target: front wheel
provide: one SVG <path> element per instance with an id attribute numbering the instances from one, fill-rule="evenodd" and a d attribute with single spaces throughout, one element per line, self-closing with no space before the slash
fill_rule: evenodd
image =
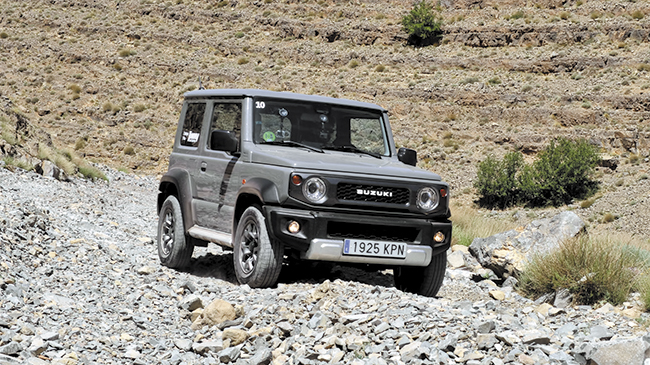
<path id="1" fill-rule="evenodd" d="M 402 291 L 414 293 L 430 297 L 434 297 L 438 292 L 442 284 L 446 271 L 447 257 L 446 252 L 442 252 L 433 257 L 429 265 L 425 267 L 404 266 L 398 267 L 394 269 L 394 276 L 395 286 Z"/>
<path id="2" fill-rule="evenodd" d="M 237 226 L 233 246 L 233 256 L 235 271 L 238 281 L 242 284 L 247 284 L 253 288 L 269 287 L 275 284 L 279 276 L 281 270 L 284 251 L 284 246 L 279 242 L 270 238 L 266 227 L 265 219 L 259 208 L 252 206 L 245 210 L 241 217 Z"/>
<path id="3" fill-rule="evenodd" d="M 157 237 L 157 245 L 159 257 L 162 264 L 168 267 L 178 269 L 188 266 L 192 256 L 194 248 L 193 242 L 190 237 L 185 235 L 183 220 L 180 204 L 175 196 L 169 196 L 164 202 L 160 210 Z"/>

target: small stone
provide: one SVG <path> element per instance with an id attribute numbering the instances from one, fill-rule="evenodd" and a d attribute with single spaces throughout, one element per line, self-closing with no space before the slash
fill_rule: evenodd
<path id="1" fill-rule="evenodd" d="M 223 331 L 222 337 L 223 341 L 230 340 L 231 346 L 236 346 L 244 342 L 249 337 L 246 331 L 239 329 L 232 328 L 228 328 Z"/>
<path id="2" fill-rule="evenodd" d="M 235 308 L 232 304 L 220 299 L 216 299 L 206 307 L 199 318 L 192 323 L 191 329 L 196 330 L 206 325 L 209 326 L 218 325 L 229 320 L 234 320 L 237 316 Z"/>
<path id="3" fill-rule="evenodd" d="M 589 337 L 593 339 L 604 340 L 608 340 L 612 338 L 613 334 L 609 329 L 605 327 L 600 325 L 596 325 L 596 326 L 591 327 Z"/>
<path id="4" fill-rule="evenodd" d="M 271 363 L 272 359 L 272 353 L 270 349 L 266 348 L 265 348 L 260 351 L 255 351 L 254 355 L 248 359 L 248 364 L 251 365 L 267 365 Z"/>
<path id="5" fill-rule="evenodd" d="M 465 262 L 463 252 L 461 251 L 455 251 L 448 255 L 447 256 L 447 262 L 449 267 L 453 269 L 457 269 L 465 266 Z"/>
<path id="6" fill-rule="evenodd" d="M 223 350 L 223 340 L 208 340 L 210 341 L 205 341 L 197 343 L 192 343 L 192 351 L 199 354 L 204 354 L 208 352 L 219 352 Z"/>
<path id="7" fill-rule="evenodd" d="M 31 355 L 37 356 L 44 352 L 48 347 L 47 343 L 40 337 L 36 336 L 38 337 L 35 337 L 30 345 L 27 350 Z"/>
<path id="8" fill-rule="evenodd" d="M 505 300 L 505 294 L 503 291 L 497 290 L 491 290 L 493 291 L 489 291 L 489 294 L 493 299 L 501 301 Z"/>
<path id="9" fill-rule="evenodd" d="M 284 336 L 290 335 L 294 328 L 293 327 L 289 322 L 285 321 L 277 323 L 277 326 L 282 332 Z"/>
<path id="10" fill-rule="evenodd" d="M 5 345 L 0 347 L 0 354 L 12 356 L 14 355 L 18 355 L 22 350 L 22 348 L 20 344 L 16 342 L 12 341 Z"/>
<path id="11" fill-rule="evenodd" d="M 187 339 L 175 339 L 174 341 L 174 345 L 181 350 L 188 351 L 192 348 L 192 341 Z"/>
<path id="12" fill-rule="evenodd" d="M 544 303 L 536 307 L 534 311 L 546 317 L 549 313 L 549 310 L 553 307 L 552 305 L 547 303 Z"/>
<path id="13" fill-rule="evenodd" d="M 483 322 L 480 324 L 479 324 L 477 329 L 479 333 L 485 334 L 491 332 L 495 329 L 496 326 L 494 321 L 486 321 L 488 322 Z"/>
<path id="14" fill-rule="evenodd" d="M 196 310 L 196 309 L 203 308 L 203 303 L 201 298 L 197 295 L 192 294 L 187 296 L 179 303 L 179 307 L 188 311 L 192 312 Z"/>
<path id="15" fill-rule="evenodd" d="M 142 275 L 146 275 L 151 274 L 157 271 L 157 268 L 156 268 L 149 266 L 144 266 L 137 269 L 137 273 Z"/>
<path id="16" fill-rule="evenodd" d="M 229 363 L 235 361 L 236 361 L 240 354 L 240 347 L 236 346 L 238 347 L 230 347 L 223 350 L 218 353 L 218 359 L 223 363 Z"/>

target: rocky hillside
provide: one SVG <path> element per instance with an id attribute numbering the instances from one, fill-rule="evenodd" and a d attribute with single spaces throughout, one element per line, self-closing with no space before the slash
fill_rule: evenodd
<path id="1" fill-rule="evenodd" d="M 123 171 L 153 174 L 165 170 L 183 93 L 198 87 L 199 77 L 207 88 L 261 88 L 327 95 L 374 102 L 389 108 L 398 144 L 419 150 L 420 166 L 437 171 L 451 183 L 456 204 L 470 204 L 476 198 L 472 185 L 477 163 L 489 155 L 499 156 L 510 150 L 521 150 L 531 158 L 551 139 L 560 136 L 585 138 L 600 146 L 606 159 L 619 165 L 617 169 L 602 168 L 597 177 L 602 181 L 602 196 L 590 208 L 579 213 L 595 229 L 648 236 L 647 172 L 650 143 L 650 18 L 648 1 L 620 2 L 583 0 L 542 0 L 524 5 L 517 1 L 447 0 L 440 2 L 445 30 L 437 46 L 417 48 L 407 45 L 407 35 L 401 30 L 400 19 L 411 7 L 410 2 L 382 0 L 348 2 L 331 0 L 296 1 L 292 0 L 220 1 L 8 0 L 0 2 L 0 95 L 13 106 L 0 109 L 1 138 L 10 140 L 17 121 L 15 114 L 51 136 L 53 147 L 73 150 L 90 161 L 101 162 Z M 526 211 L 523 217 L 541 215 L 540 211 Z M 604 218 L 608 213 L 618 218 L 613 223 Z"/>
<path id="2" fill-rule="evenodd" d="M 366 272 L 355 268 L 336 266 L 330 271 L 320 270 L 316 278 L 305 276 L 315 270 L 285 264 L 277 288 L 254 289 L 236 284 L 231 254 L 216 247 L 196 248 L 190 272 L 179 272 L 160 265 L 153 242 L 156 224 L 155 203 L 156 179 L 104 169 L 110 183 L 73 178 L 66 183 L 30 172 L 0 170 L 0 354 L 0 364 L 302 364 L 507 364 L 644 364 L 649 314 L 640 314 L 636 296 L 617 308 L 610 305 L 572 307 L 557 297 L 553 305 L 536 303 L 521 297 L 507 283 L 499 289 L 491 280 L 474 281 L 484 273 L 474 259 L 459 249 L 450 255 L 450 264 L 439 298 L 428 298 L 401 292 L 392 286 L 392 271 Z"/>

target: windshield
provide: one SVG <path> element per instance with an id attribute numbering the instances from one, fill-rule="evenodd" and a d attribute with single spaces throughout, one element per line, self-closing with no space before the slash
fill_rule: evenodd
<path id="1" fill-rule="evenodd" d="M 254 139 L 254 143 L 285 144 L 293 146 L 305 145 L 320 149 L 329 149 L 347 152 L 369 153 L 388 157 L 390 154 L 384 126 L 382 113 L 376 110 L 358 109 L 346 106 L 330 104 L 320 104 L 291 100 L 256 98 L 254 102 Z"/>

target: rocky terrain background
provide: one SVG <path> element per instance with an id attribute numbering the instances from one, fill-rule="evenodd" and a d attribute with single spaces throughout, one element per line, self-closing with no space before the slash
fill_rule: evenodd
<path id="1" fill-rule="evenodd" d="M 109 182 L 72 178 L 68 183 L 21 170 L 0 169 L 0 348 L 0 364 L 302 364 L 340 363 L 353 364 L 586 364 L 643 364 L 650 340 L 647 334 L 648 313 L 641 313 L 637 295 L 622 305 L 572 306 L 561 294 L 551 303 L 534 302 L 519 295 L 508 282 L 499 288 L 463 247 L 450 251 L 448 272 L 438 298 L 429 298 L 401 292 L 392 286 L 392 271 L 368 272 L 357 268 L 335 266 L 329 270 L 285 264 L 277 288 L 254 289 L 236 284 L 231 254 L 213 245 L 195 250 L 190 271 L 180 272 L 159 265 L 154 239 L 157 220 L 155 209 L 156 179 L 105 169 Z"/>
<path id="2" fill-rule="evenodd" d="M 560 136 L 585 138 L 600 146 L 607 165 L 598 172 L 602 194 L 589 209 L 577 209 L 591 230 L 648 236 L 648 173 L 650 97 L 650 30 L 648 1 L 543 0 L 523 3 L 518 1 L 446 0 L 439 5 L 445 22 L 439 45 L 420 48 L 409 46 L 399 20 L 412 6 L 404 1 L 262 0 L 251 1 L 63 0 L 8 0 L 0 3 L 0 95 L 13 104 L 10 114 L 0 108 L 0 126 L 4 134 L 11 133 L 16 122 L 15 112 L 48 134 L 55 148 L 70 148 L 91 161 L 104 163 L 123 171 L 151 174 L 164 172 L 184 92 L 198 88 L 200 78 L 206 88 L 262 88 L 341 97 L 378 103 L 389 109 L 398 144 L 419 150 L 420 166 L 440 173 L 451 185 L 456 204 L 470 206 L 476 197 L 472 184 L 478 162 L 490 155 L 500 156 L 511 150 L 522 150 L 530 159 L 551 139 Z M 519 226 L 546 214 L 543 210 L 501 213 Z M 603 217 L 609 214 L 619 218 L 611 222 Z"/>
<path id="3" fill-rule="evenodd" d="M 511 222 L 513 227 L 569 209 L 581 217 L 590 233 L 624 233 L 646 243 L 650 237 L 650 183 L 647 175 L 650 164 L 650 26 L 649 1 L 517 1 L 445 0 L 440 3 L 445 23 L 439 45 L 421 48 L 410 47 L 398 21 L 412 7 L 409 2 L 381 0 L 361 1 L 226 0 L 222 1 L 2 0 L 0 12 L 0 155 L 38 165 L 39 145 L 72 150 L 89 161 L 104 164 L 108 181 L 58 180 L 13 168 L 0 170 L 0 362 L 5 363 L 278 363 L 455 363 L 480 364 L 521 363 L 644 363 L 648 315 L 640 314 L 636 296 L 621 306 L 567 307 L 566 303 L 538 304 L 521 297 L 508 285 L 496 288 L 470 254 L 457 247 L 438 299 L 401 293 L 392 287 L 392 272 L 371 273 L 345 266 L 323 271 L 317 279 L 304 277 L 305 268 L 285 267 L 277 289 L 255 290 L 235 284 L 230 253 L 213 246 L 195 253 L 192 272 L 178 272 L 159 266 L 154 245 L 156 176 L 166 169 L 183 93 L 198 88 L 200 78 L 206 88 L 262 88 L 341 97 L 378 103 L 389 109 L 397 144 L 419 150 L 420 166 L 437 172 L 451 185 L 455 205 L 470 209 L 476 196 L 472 185 L 478 161 L 519 149 L 530 159 L 553 137 L 583 137 L 600 146 L 604 160 L 596 175 L 602 187 L 592 204 L 576 204 L 555 209 L 515 209 L 481 213 L 490 218 Z M 233 318 L 192 328 L 193 318 L 216 308 Z"/>

